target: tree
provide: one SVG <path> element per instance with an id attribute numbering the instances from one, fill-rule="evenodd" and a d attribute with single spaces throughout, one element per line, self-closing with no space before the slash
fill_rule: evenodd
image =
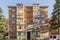
<path id="1" fill-rule="evenodd" d="M 2 9 L 0 7 L 0 38 L 4 36 L 4 35 L 7 31 L 6 27 L 7 25 L 6 24 L 6 20 L 3 15 Z"/>
<path id="2" fill-rule="evenodd" d="M 60 0 L 54 0 L 57 2 L 54 4 L 54 8 L 52 14 L 52 18 L 51 16 L 52 19 L 50 23 L 51 23 L 51 29 L 55 29 L 55 30 L 59 28 L 60 26 L 60 20 L 59 22 L 60 18 Z"/>

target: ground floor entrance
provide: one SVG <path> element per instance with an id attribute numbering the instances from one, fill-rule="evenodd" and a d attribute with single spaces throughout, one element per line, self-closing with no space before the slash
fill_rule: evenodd
<path id="1" fill-rule="evenodd" d="M 30 40 L 31 37 L 30 32 L 27 32 L 27 40 Z"/>
<path id="2" fill-rule="evenodd" d="M 17 32 L 17 40 L 40 40 L 40 32 L 38 31 L 39 32 L 33 31 L 27 31 L 23 32 Z"/>

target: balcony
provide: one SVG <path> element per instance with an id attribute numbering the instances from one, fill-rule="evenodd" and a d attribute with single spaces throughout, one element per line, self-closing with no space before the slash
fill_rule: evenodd
<path id="1" fill-rule="evenodd" d="M 40 15 L 34 15 L 34 18 L 40 18 Z"/>
<path id="2" fill-rule="evenodd" d="M 40 23 L 40 19 L 34 19 L 34 23 L 40 24 L 38 23 Z"/>
<path id="3" fill-rule="evenodd" d="M 54 30 L 50 30 L 50 34 L 58 34 L 58 29 Z"/>
<path id="4" fill-rule="evenodd" d="M 34 11 L 33 13 L 34 17 L 36 14 L 36 16 L 40 16 L 40 11 Z"/>
<path id="5" fill-rule="evenodd" d="M 35 16 L 40 16 L 40 13 L 38 12 L 33 14 L 34 16 L 37 15 Z"/>
<path id="6" fill-rule="evenodd" d="M 25 32 L 24 31 L 26 30 L 24 29 L 19 29 L 17 31 Z"/>
<path id="7" fill-rule="evenodd" d="M 31 26 L 31 30 L 36 31 L 40 31 L 40 25 L 36 24 L 35 25 L 34 24 L 32 28 Z"/>
<path id="8" fill-rule="evenodd" d="M 24 24 L 23 20 L 22 22 L 18 21 L 17 22 L 18 25 L 23 24 Z"/>
<path id="9" fill-rule="evenodd" d="M 17 16 L 17 18 L 23 18 L 23 16 Z"/>
<path id="10" fill-rule="evenodd" d="M 41 23 L 41 26 L 48 26 L 50 24 L 48 23 Z"/>

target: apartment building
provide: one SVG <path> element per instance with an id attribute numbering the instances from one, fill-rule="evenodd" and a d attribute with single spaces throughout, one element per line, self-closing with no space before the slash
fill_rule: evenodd
<path id="1" fill-rule="evenodd" d="M 8 31 L 9 30 L 8 34 L 10 38 L 17 38 L 19 40 L 25 40 L 23 39 L 28 40 L 32 40 L 37 39 L 35 40 L 40 40 L 41 37 L 45 35 L 48 35 L 43 38 L 50 36 L 49 35 L 49 28 L 48 15 L 48 6 L 39 6 L 41 5 L 34 3 L 36 4 L 34 4 L 31 6 L 25 6 L 22 4 L 18 4 L 15 6 L 10 6 L 8 7 L 9 17 L 9 25 L 8 29 L 9 27 Z"/>

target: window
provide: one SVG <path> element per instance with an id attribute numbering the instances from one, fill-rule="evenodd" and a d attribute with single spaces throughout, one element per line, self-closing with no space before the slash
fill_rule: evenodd
<path id="1" fill-rule="evenodd" d="M 17 8 L 19 9 L 23 8 L 23 4 L 17 4 Z"/>
<path id="2" fill-rule="evenodd" d="M 14 31 L 15 29 L 15 27 L 13 25 L 11 28 L 11 31 Z"/>
<path id="3" fill-rule="evenodd" d="M 34 22 L 39 23 L 40 23 L 40 19 L 36 19 L 38 18 L 34 19 Z"/>
<path id="4" fill-rule="evenodd" d="M 35 9 L 39 8 L 39 5 L 34 5 L 34 8 L 37 8 Z"/>
<path id="5" fill-rule="evenodd" d="M 15 21 L 13 20 L 12 19 L 11 24 L 15 24 Z"/>
<path id="6" fill-rule="evenodd" d="M 21 10 L 19 13 L 18 11 L 18 16 L 22 16 L 23 14 Z"/>
<path id="7" fill-rule="evenodd" d="M 34 11 L 34 15 L 40 15 L 40 12 L 38 11 Z"/>
<path id="8" fill-rule="evenodd" d="M 22 8 L 22 6 L 18 6 L 18 9 Z"/>
<path id="9" fill-rule="evenodd" d="M 45 20 L 42 20 L 42 23 L 45 23 Z"/>
<path id="10" fill-rule="evenodd" d="M 26 29 L 26 26 L 24 26 L 24 29 Z"/>
<path id="11" fill-rule="evenodd" d="M 33 34 L 35 37 L 36 33 L 37 32 L 32 32 L 32 36 Z"/>
<path id="12" fill-rule="evenodd" d="M 18 32 L 18 36 L 22 35 L 21 34 L 21 32 Z"/>
<path id="13" fill-rule="evenodd" d="M 15 27 L 12 27 L 12 30 L 15 30 Z"/>
<path id="14" fill-rule="evenodd" d="M 18 18 L 18 22 L 23 22 L 23 18 Z"/>
<path id="15" fill-rule="evenodd" d="M 10 16 L 13 18 L 15 18 L 15 15 L 13 14 Z"/>
<path id="16" fill-rule="evenodd" d="M 29 25 L 24 25 L 24 28 L 27 28 L 28 26 Z"/>
<path id="17" fill-rule="evenodd" d="M 14 33 L 11 33 L 12 36 L 15 36 Z"/>
<path id="18" fill-rule="evenodd" d="M 15 9 L 12 9 L 12 12 L 15 12 Z"/>
<path id="19" fill-rule="evenodd" d="M 42 15 L 42 17 L 45 17 L 45 15 Z"/>
<path id="20" fill-rule="evenodd" d="M 36 32 L 36 33 L 37 38 L 40 34 L 40 32 Z"/>

